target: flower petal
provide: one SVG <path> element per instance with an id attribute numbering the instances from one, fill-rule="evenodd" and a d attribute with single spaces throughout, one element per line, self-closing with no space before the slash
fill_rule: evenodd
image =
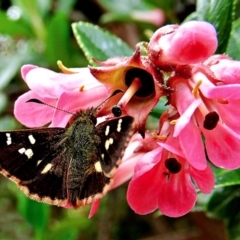
<path id="1" fill-rule="evenodd" d="M 82 68 L 79 73 L 71 74 L 56 73 L 56 72 L 47 69 L 41 68 L 34 68 L 26 74 L 26 82 L 31 90 L 36 92 L 43 97 L 56 98 L 63 92 L 69 91 L 78 90 L 86 84 L 91 84 L 95 83 L 101 85 L 91 74 L 88 68 Z"/>
<path id="2" fill-rule="evenodd" d="M 222 121 L 235 132 L 239 134 L 240 134 L 240 114 L 236 114 L 236 109 L 238 109 L 240 105 L 240 99 L 236 100 L 232 100 L 230 101 L 226 104 L 218 104 L 216 105 L 218 112 L 221 117 Z"/>
<path id="3" fill-rule="evenodd" d="M 188 124 L 179 135 L 179 143 L 181 147 L 181 149 L 184 154 L 187 161 L 194 167 L 200 170 L 206 169 L 207 165 L 204 147 L 202 140 L 202 138 L 199 130 L 192 121 L 188 123 Z"/>
<path id="4" fill-rule="evenodd" d="M 179 174 L 177 175 L 171 175 L 168 181 L 161 185 L 158 197 L 158 205 L 161 212 L 165 215 L 171 217 L 179 217 L 184 215 L 190 211 L 194 206 L 197 199 L 197 195 L 194 187 L 188 174 Z M 178 179 L 180 175 L 181 179 Z"/>
<path id="5" fill-rule="evenodd" d="M 192 116 L 199 105 L 200 105 L 202 101 L 199 97 L 198 99 L 194 100 L 188 107 L 181 115 L 179 119 L 178 119 L 174 129 L 174 135 L 172 136 L 176 137 L 181 133 L 179 132 L 185 131 L 185 128 L 190 121 Z"/>
<path id="6" fill-rule="evenodd" d="M 57 100 L 42 97 L 32 91 L 29 91 L 19 97 L 16 101 L 14 107 L 14 114 L 17 120 L 23 124 L 24 125 L 30 128 L 43 126 L 50 122 L 52 119 L 54 109 L 48 106 L 41 104 L 29 102 L 27 103 L 26 101 L 34 98 L 49 104 L 54 105 L 55 105 L 56 101 Z"/>
<path id="7" fill-rule="evenodd" d="M 117 187 L 130 179 L 131 179 L 134 173 L 134 169 L 138 160 L 143 156 L 143 152 L 142 154 L 136 154 L 129 159 L 122 162 L 116 172 L 113 179 L 113 184 L 111 187 L 111 189 L 113 189 Z"/>
<path id="8" fill-rule="evenodd" d="M 180 115 L 180 119 L 177 119 L 177 122 L 174 128 L 174 137 L 177 137 L 179 134 L 189 122 L 196 109 L 201 103 L 202 102 L 201 98 L 195 98 L 189 88 L 185 81 L 185 79 L 178 77 L 174 77 L 170 80 L 174 83 L 172 87 L 176 88 L 175 94 L 171 97 L 171 99 L 170 103 L 176 108 Z"/>
<path id="9" fill-rule="evenodd" d="M 91 206 L 91 210 L 90 210 L 88 218 L 90 219 L 91 218 L 94 216 L 98 209 L 100 204 L 100 199 L 96 199 L 92 204 Z"/>
<path id="10" fill-rule="evenodd" d="M 26 80 L 26 75 L 32 70 L 36 68 L 38 68 L 38 66 L 27 64 L 29 65 L 26 65 L 22 66 L 21 71 L 22 78 L 23 78 L 25 82 Z"/>
<path id="11" fill-rule="evenodd" d="M 224 84 L 229 84 L 240 83 L 240 61 L 233 60 L 229 59 L 220 59 L 220 56 L 219 59 L 216 64 L 212 65 L 210 68 L 216 77 L 217 78 L 222 80 Z M 223 57 L 225 57 L 224 54 Z"/>
<path id="12" fill-rule="evenodd" d="M 134 178 L 136 178 L 140 176 L 150 170 L 160 161 L 162 152 L 163 149 L 160 147 L 146 153 L 141 159 L 140 158 L 138 162 L 136 165 L 134 174 Z"/>
<path id="13" fill-rule="evenodd" d="M 186 64 L 198 63 L 205 60 L 212 55 L 215 51 L 217 47 L 217 37 L 215 28 L 210 24 L 206 22 L 202 21 L 188 21 L 179 26 L 175 25 L 169 25 L 159 29 L 155 32 L 150 40 L 149 45 L 149 51 L 151 60 L 156 64 L 167 63 L 183 65 Z M 208 36 L 206 39 L 206 35 Z"/>
<path id="14" fill-rule="evenodd" d="M 84 91 L 63 92 L 59 97 L 57 104 L 58 108 L 64 110 L 62 111 L 56 110 L 53 117 L 52 122 L 50 126 L 53 127 L 65 127 L 69 120 L 71 116 L 72 115 L 65 112 L 63 111 L 65 110 L 74 113 L 80 110 L 87 109 L 98 106 L 108 95 L 108 90 L 103 85 Z"/>
<path id="15" fill-rule="evenodd" d="M 213 190 L 214 186 L 214 175 L 211 168 L 207 165 L 206 169 L 203 170 L 199 170 L 192 167 L 190 167 L 190 174 L 192 178 L 193 178 L 196 183 L 198 187 L 202 192 L 207 194 L 212 192 L 211 191 Z"/>
<path id="16" fill-rule="evenodd" d="M 205 137 L 205 143 L 208 156 L 211 162 L 217 166 L 222 168 L 229 169 L 235 169 L 240 167 L 240 135 L 237 134 L 228 127 L 227 126 L 220 123 L 218 123 L 216 127 L 212 130 L 206 130 L 202 127 L 202 131 Z"/>
<path id="17" fill-rule="evenodd" d="M 137 177 L 134 177 L 130 182 L 128 187 L 127 196 L 127 200 L 130 206 L 136 213 L 141 214 L 147 214 L 153 212 L 157 207 L 158 185 L 159 180 L 158 171 L 158 167 L 155 167 Z"/>
<path id="18" fill-rule="evenodd" d="M 227 100 L 231 100 L 240 99 L 240 94 L 239 96 L 240 88 L 240 84 L 229 84 L 231 85 L 226 85 L 218 86 L 209 90 L 208 94 L 208 98 L 209 97 L 213 99 L 217 99 L 221 98 Z"/>

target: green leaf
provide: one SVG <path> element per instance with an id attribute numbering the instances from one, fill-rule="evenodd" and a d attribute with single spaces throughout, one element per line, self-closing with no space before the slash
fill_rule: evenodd
<path id="1" fill-rule="evenodd" d="M 168 10 L 169 12 L 169 10 L 173 11 L 176 7 L 176 0 L 161 1 L 157 0 L 142 0 L 143 2 L 147 2 L 147 3 L 152 5 L 155 8 L 159 8 L 165 11 Z"/>
<path id="2" fill-rule="evenodd" d="M 240 60 L 240 27 L 240 18 L 233 23 L 232 29 L 229 40 L 226 53 L 234 59 L 236 60 Z"/>
<path id="3" fill-rule="evenodd" d="M 40 9 L 41 16 L 46 16 L 51 9 L 52 5 L 52 1 L 46 0 L 36 0 L 39 11 Z"/>
<path id="4" fill-rule="evenodd" d="M 59 221 L 54 224 L 56 225 L 52 225 L 50 230 L 46 235 L 45 240 L 50 240 L 54 239 L 63 240 L 72 240 L 79 239 L 79 233 L 81 233 L 90 229 L 91 229 L 92 226 L 93 228 L 92 221 L 87 218 L 86 214 L 83 215 L 81 211 L 85 209 L 73 210 L 68 209 L 64 211 L 66 215 L 66 216 Z"/>
<path id="5" fill-rule="evenodd" d="M 29 26 L 31 26 L 31 30 L 34 32 L 38 39 L 44 42 L 46 35 L 46 30 L 44 24 L 43 18 L 41 15 L 40 8 L 38 5 L 38 4 L 37 0 L 30 0 L 32 1 L 26 0 L 14 0 L 13 3 L 20 7 L 23 13 L 23 17 L 24 17 L 26 21 L 28 21 Z"/>
<path id="6" fill-rule="evenodd" d="M 1 131 L 8 130 L 14 130 L 20 127 L 16 120 L 13 116 L 3 116 L 5 117 L 1 117 L 0 120 L 0 127 Z"/>
<path id="7" fill-rule="evenodd" d="M 122 1 L 116 0 L 110 0 L 112 1 L 106 0 L 98 0 L 98 3 L 105 9 L 106 9 L 111 12 L 128 13 L 134 10 L 147 10 L 152 9 L 152 5 L 147 2 L 148 1 L 136 0 L 132 1 L 126 0 L 120 0 Z"/>
<path id="8" fill-rule="evenodd" d="M 7 105 L 7 97 L 5 93 L 1 92 L 0 93 L 0 115 L 2 113 Z M 0 129 L 2 130 L 1 127 Z"/>
<path id="9" fill-rule="evenodd" d="M 104 24 L 115 21 L 121 22 L 122 20 L 123 22 L 128 21 L 128 22 L 133 21 L 131 15 L 128 13 L 124 13 L 108 12 L 110 13 L 103 14 L 100 19 L 99 21 L 103 24 Z"/>
<path id="10" fill-rule="evenodd" d="M 240 212 L 240 203 L 239 205 L 240 197 L 240 187 L 238 186 L 231 186 L 233 187 L 228 187 L 216 189 L 214 190 L 210 199 L 206 206 L 207 210 L 218 217 L 221 217 L 229 219 L 234 217 L 235 216 Z"/>
<path id="11" fill-rule="evenodd" d="M 73 23 L 72 26 L 74 34 L 80 47 L 83 51 L 90 64 L 94 64 L 92 58 L 102 61 L 112 57 L 119 56 L 128 56 L 132 55 L 133 51 L 129 46 L 120 39 L 106 31 L 103 30 L 97 26 L 89 23 L 83 22 L 79 22 L 77 23 Z"/>
<path id="12" fill-rule="evenodd" d="M 168 106 L 167 108 L 166 102 L 167 104 L 167 99 L 165 97 L 161 97 L 158 103 L 157 104 L 152 110 L 150 114 L 152 116 L 158 119 L 159 119 L 159 118 L 163 112 L 167 110 Z"/>
<path id="13" fill-rule="evenodd" d="M 0 73 L 0 90 L 3 90 L 9 83 L 13 77 L 19 70 L 23 62 L 23 57 L 24 56 L 15 54 L 16 55 L 8 56 L 1 58 Z"/>
<path id="14" fill-rule="evenodd" d="M 77 0 L 67 0 L 69 1 L 63 0 L 58 0 L 57 3 L 57 11 L 58 11 L 67 15 L 71 13 L 70 12 L 72 9 L 76 1 Z"/>
<path id="15" fill-rule="evenodd" d="M 218 168 L 212 167 L 213 171 L 214 169 L 215 179 L 215 188 L 223 187 L 225 186 L 229 186 L 240 185 L 240 169 L 232 170 L 226 170 Z"/>
<path id="16" fill-rule="evenodd" d="M 64 64 L 70 64 L 71 60 L 70 59 L 69 52 L 70 34 L 70 30 L 68 22 L 67 17 L 65 14 L 61 13 L 56 13 L 52 18 L 48 26 L 48 33 L 46 47 L 46 56 L 48 60 L 48 62 L 52 64 L 52 65 L 56 65 L 57 60 L 62 60 Z"/>
<path id="17" fill-rule="evenodd" d="M 50 206 L 46 204 L 37 202 L 30 199 L 26 197 L 23 193 L 19 192 L 18 203 L 18 209 L 20 213 L 33 228 L 35 231 L 36 236 L 39 238 L 43 236 L 48 222 L 50 210 Z"/>
<path id="18" fill-rule="evenodd" d="M 4 23 L 5 24 L 0 24 L 0 30 L 1 34 L 5 34 L 13 36 L 18 36 L 16 37 L 22 36 L 27 37 L 31 37 L 33 36 L 32 32 L 27 24 L 21 19 L 15 21 L 8 18 L 5 12 L 1 11 L 0 12 L 0 23 Z"/>
<path id="19" fill-rule="evenodd" d="M 234 14 L 236 2 L 236 0 L 218 0 L 220 1 L 212 0 L 198 0 L 197 3 L 197 19 L 199 20 L 203 20 L 212 23 L 215 27 L 217 31 L 218 39 L 218 47 L 217 52 L 220 53 L 224 53 L 226 50 L 232 26 L 232 22 L 234 21 Z"/>

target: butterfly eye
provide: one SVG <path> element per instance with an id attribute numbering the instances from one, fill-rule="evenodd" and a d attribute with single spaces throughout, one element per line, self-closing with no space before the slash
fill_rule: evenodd
<path id="1" fill-rule="evenodd" d="M 116 105 L 112 107 L 112 112 L 115 117 L 120 117 L 122 115 L 122 111 L 121 107 L 122 106 Z"/>

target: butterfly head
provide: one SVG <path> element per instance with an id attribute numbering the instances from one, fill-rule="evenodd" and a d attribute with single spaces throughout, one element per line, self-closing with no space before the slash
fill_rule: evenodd
<path id="1" fill-rule="evenodd" d="M 93 123 L 93 125 L 96 125 L 97 121 L 97 119 L 95 115 L 96 113 L 96 108 L 91 108 L 87 110 L 81 110 L 75 113 L 72 118 L 71 118 L 69 122 L 70 124 L 74 122 L 75 123 L 81 122 L 81 123 L 85 122 L 89 122 L 89 121 Z"/>

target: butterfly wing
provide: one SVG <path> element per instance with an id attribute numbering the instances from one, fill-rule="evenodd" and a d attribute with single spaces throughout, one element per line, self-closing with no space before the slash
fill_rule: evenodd
<path id="1" fill-rule="evenodd" d="M 112 179 L 105 176 L 103 172 L 97 170 L 94 165 L 85 172 L 82 167 L 75 163 L 79 161 L 73 159 L 71 163 L 71 169 L 69 169 L 68 182 L 68 202 L 69 206 L 78 207 L 86 205 L 92 203 L 94 200 L 102 198 L 107 192 L 110 188 L 112 181 Z M 81 174 L 74 175 L 74 172 L 77 172 Z M 75 175 L 75 177 L 72 176 Z"/>
<path id="2" fill-rule="evenodd" d="M 105 175 L 111 178 L 119 165 L 125 149 L 133 133 L 132 128 L 133 119 L 130 115 L 118 118 L 112 119 L 101 123 L 97 126 L 97 130 L 101 139 L 101 143 L 99 147 L 99 150 L 101 158 L 100 160 L 102 169 Z"/>
<path id="3" fill-rule="evenodd" d="M 40 129 L 32 129 L 4 132 L 0 132 L 0 172 L 17 184 L 24 193 L 31 198 L 38 201 L 42 201 L 51 204 L 64 206 L 67 201 L 67 192 L 66 187 L 67 173 L 70 160 L 67 159 L 64 154 L 64 148 L 58 144 L 62 137 L 66 129 L 58 128 L 42 128 Z"/>

